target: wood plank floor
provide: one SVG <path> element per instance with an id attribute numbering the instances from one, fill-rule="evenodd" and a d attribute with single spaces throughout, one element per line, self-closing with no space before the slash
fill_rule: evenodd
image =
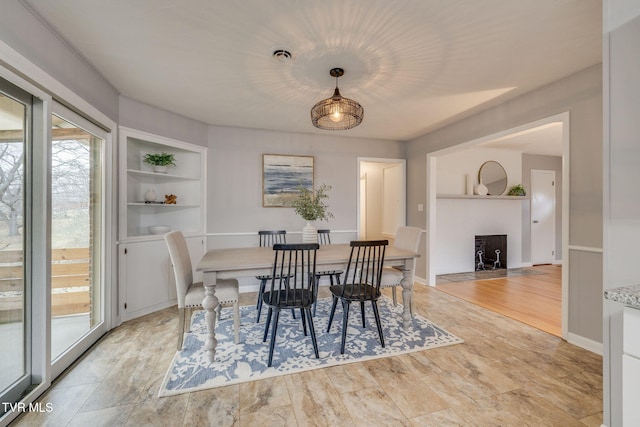
<path id="1" fill-rule="evenodd" d="M 175 352 L 177 319 L 177 308 L 170 308 L 125 323 L 109 333 L 64 374 L 40 400 L 43 405 L 50 403 L 53 411 L 24 413 L 14 424 L 18 426 L 283 426 L 600 426 L 602 419 L 602 358 L 542 331 L 430 287 L 415 285 L 414 310 L 465 340 L 462 344 L 236 385 L 162 398 L 157 397 L 159 387 Z M 242 304 L 253 304 L 256 296 L 242 294 Z"/>
<path id="2" fill-rule="evenodd" d="M 527 269 L 528 274 L 509 277 L 437 284 L 436 289 L 460 298 L 527 324 L 557 336 L 561 336 L 561 283 L 562 267 L 555 265 L 542 265 L 533 267 Z"/>

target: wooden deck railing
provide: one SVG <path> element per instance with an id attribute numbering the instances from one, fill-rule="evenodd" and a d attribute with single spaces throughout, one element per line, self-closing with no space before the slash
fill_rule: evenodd
<path id="1" fill-rule="evenodd" d="M 86 313 L 90 312 L 90 259 L 89 248 L 52 249 L 52 264 L 51 268 L 52 280 L 52 316 L 59 316 L 71 314 Z M 23 296 L 23 251 L 0 251 L 0 323 L 20 320 L 22 316 Z"/>

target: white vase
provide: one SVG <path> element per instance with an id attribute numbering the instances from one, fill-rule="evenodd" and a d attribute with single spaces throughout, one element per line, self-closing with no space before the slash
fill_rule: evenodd
<path id="1" fill-rule="evenodd" d="M 156 201 L 157 195 L 155 191 L 155 190 L 150 188 L 145 194 L 144 197 L 145 201 L 149 202 L 153 202 Z"/>
<path id="2" fill-rule="evenodd" d="M 302 243 L 317 243 L 317 229 L 314 225 L 309 222 L 307 222 L 306 226 L 303 228 L 302 233 Z"/>
<path id="3" fill-rule="evenodd" d="M 479 185 L 476 188 L 476 194 L 479 195 L 486 196 L 488 193 L 488 188 L 480 181 Z"/>

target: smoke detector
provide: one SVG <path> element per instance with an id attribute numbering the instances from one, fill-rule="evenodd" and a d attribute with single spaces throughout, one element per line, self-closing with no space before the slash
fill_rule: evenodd
<path id="1" fill-rule="evenodd" d="M 273 57 L 280 62 L 287 62 L 291 60 L 292 56 L 290 52 L 286 50 L 280 49 L 279 50 L 275 50 L 273 53 Z"/>

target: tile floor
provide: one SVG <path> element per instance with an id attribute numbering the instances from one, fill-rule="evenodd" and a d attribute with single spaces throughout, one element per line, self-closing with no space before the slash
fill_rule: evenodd
<path id="1" fill-rule="evenodd" d="M 177 308 L 171 308 L 127 322 L 109 333 L 58 380 L 40 400 L 43 404 L 50 403 L 53 409 L 50 413 L 26 413 L 13 423 L 18 426 L 250 426 L 480 426 L 600 426 L 602 419 L 602 360 L 600 356 L 566 343 L 558 338 L 429 287 L 416 285 L 414 297 L 416 311 L 465 340 L 464 344 L 440 348 L 388 358 L 341 366 L 159 399 L 157 391 L 175 351 L 177 320 Z M 256 294 L 243 294 L 241 303 L 252 304 Z"/>

